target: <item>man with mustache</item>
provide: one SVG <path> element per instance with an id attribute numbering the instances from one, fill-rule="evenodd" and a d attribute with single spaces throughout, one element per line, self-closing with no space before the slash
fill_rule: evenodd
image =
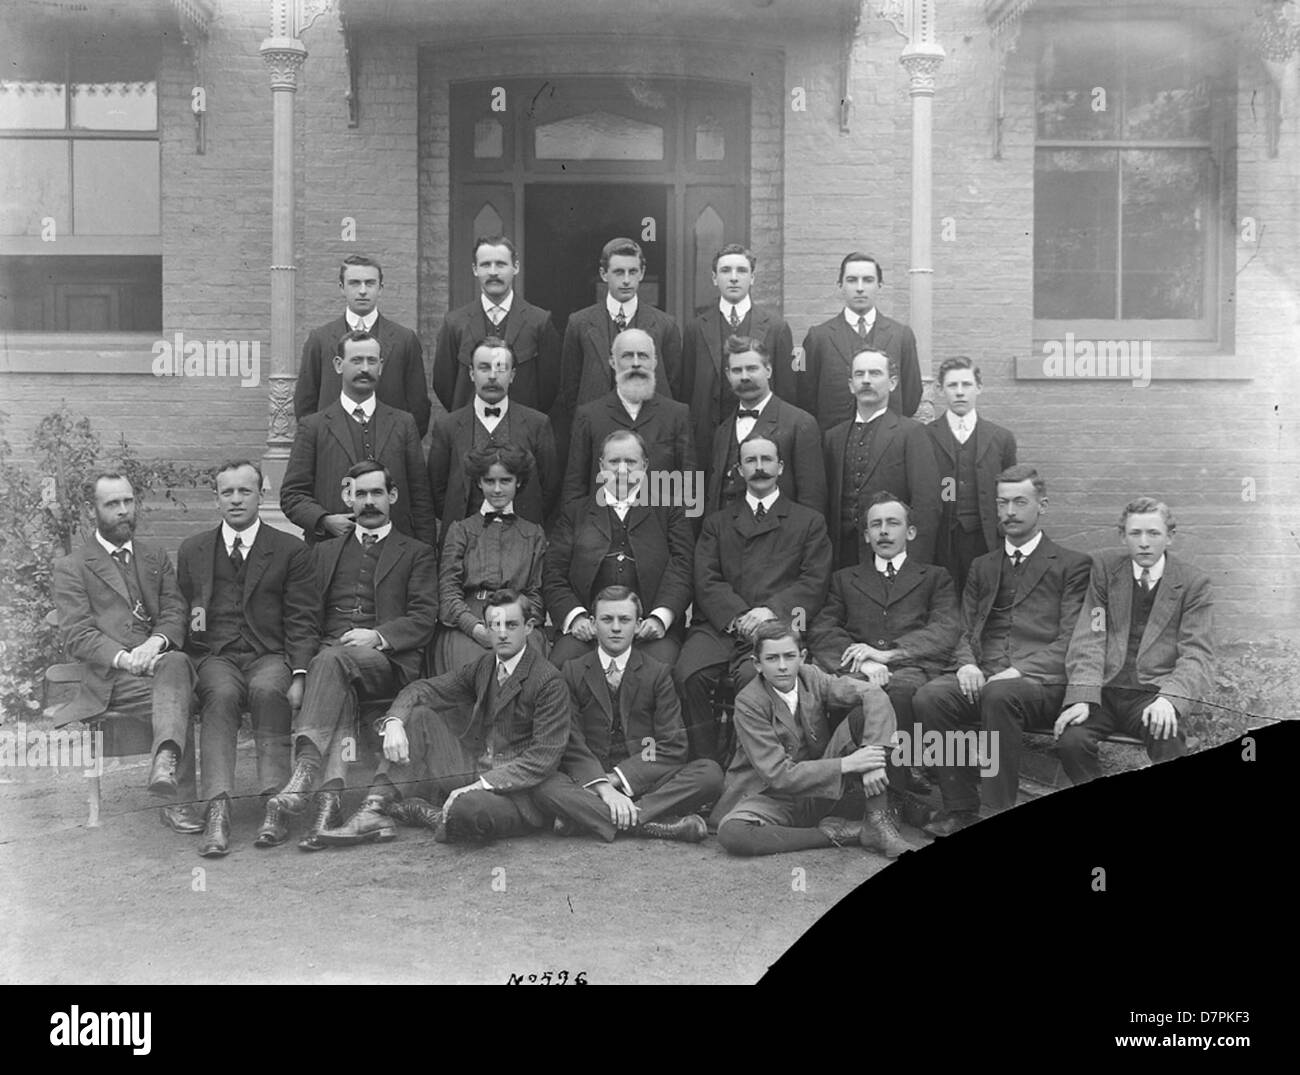
<path id="1" fill-rule="evenodd" d="M 599 451 L 607 436 L 617 430 L 630 430 L 638 434 L 648 447 L 648 472 L 653 482 L 655 472 L 667 472 L 684 476 L 694 471 L 696 462 L 688 406 L 656 393 L 657 354 L 652 336 L 640 329 L 629 328 L 615 337 L 609 362 L 615 374 L 615 388 L 605 395 L 578 408 L 575 416 L 563 489 L 563 503 L 592 494 L 598 486 Z"/>
<path id="2" fill-rule="evenodd" d="M 376 307 L 383 288 L 383 271 L 378 262 L 361 254 L 344 258 L 339 270 L 339 288 L 346 302 L 344 315 L 312 330 L 304 344 L 294 396 L 294 414 L 300 424 L 308 414 L 317 413 L 338 398 L 341 390 L 340 378 L 332 363 L 341 337 L 352 329 L 368 332 L 379 341 L 385 367 L 376 389 L 377 398 L 389 406 L 411 413 L 421 439 L 429 428 L 431 408 L 421 342 L 413 331 L 382 316 Z"/>
<path id="3" fill-rule="evenodd" d="M 475 238 L 472 270 L 480 292 L 474 300 L 447 313 L 439 334 L 432 371 L 432 386 L 449 413 L 470 404 L 475 395 L 472 380 L 466 376 L 478 347 L 489 335 L 503 339 L 513 353 L 515 374 L 507 392 L 512 401 L 548 415 L 556 399 L 560 372 L 560 340 L 549 311 L 530 304 L 514 288 L 521 265 L 514 242 L 502 234 Z"/>
<path id="4" fill-rule="evenodd" d="M 307 810 L 309 794 L 315 789 L 308 830 L 298 847 L 307 852 L 321 849 L 320 833 L 342 823 L 340 796 L 345 784 L 347 762 L 354 749 L 361 701 L 390 698 L 420 675 L 425 648 L 434 635 L 438 612 L 437 560 L 433 549 L 394 528 L 390 514 L 401 493 L 383 464 L 367 459 L 348 469 L 344 499 L 355 514 L 356 528 L 347 535 L 320 542 L 313 551 L 323 646 L 309 664 L 302 706 L 294 722 L 295 768 L 286 785 L 270 801 L 254 846 L 273 847 L 287 840 L 289 819 Z"/>
<path id="5" fill-rule="evenodd" d="M 962 599 L 961 634 L 955 653 L 957 672 L 930 681 L 916 692 L 912 706 L 926 733 L 935 732 L 945 741 L 952 741 L 955 733 L 973 728 L 990 734 L 997 765 L 982 776 L 974 765 L 941 764 L 939 784 L 945 813 L 924 827 L 932 836 L 947 836 L 977 821 L 981 797 L 989 810 L 1000 811 L 1015 805 L 1023 728 L 1051 728 L 1061 709 L 1066 687 L 1066 653 L 1083 601 L 1090 565 L 1088 556 L 1053 543 L 1040 529 L 1047 506 L 1046 483 L 1033 468 L 1022 464 L 1003 471 L 998 477 L 996 501 L 1004 545 L 974 560 Z"/>
<path id="6" fill-rule="evenodd" d="M 835 547 L 835 564 L 838 569 L 858 564 L 863 554 L 864 516 L 873 494 L 888 489 L 911 506 L 911 522 L 918 532 L 909 547 L 909 555 L 924 563 L 932 563 L 941 504 L 941 493 L 933 446 L 924 426 L 889 409 L 889 403 L 899 383 L 896 360 L 880 351 L 862 350 L 853 356 L 848 386 L 856 405 L 856 415 L 827 432 L 822 443 L 829 496 L 828 525 Z"/>
<path id="7" fill-rule="evenodd" d="M 413 417 L 376 399 L 375 391 L 384 370 L 379 341 L 365 332 L 354 331 L 342 336 L 334 365 L 343 385 L 341 397 L 318 413 L 307 416 L 299 426 L 283 480 L 280 502 L 286 517 L 301 528 L 308 545 L 349 534 L 355 523 L 344 502 L 344 479 L 355 464 L 369 459 L 387 467 L 403 496 L 392 503 L 392 524 L 399 530 L 427 544 L 434 543 L 436 522 L 419 435 Z"/>
<path id="8" fill-rule="evenodd" d="M 673 673 L 681 691 L 693 758 L 712 758 L 724 766 L 729 760 L 729 743 L 720 742 L 713 706 L 714 693 L 723 675 L 730 675 L 738 690 L 756 674 L 751 658 L 754 633 L 760 624 L 781 618 L 800 626 L 812 622 L 824 603 L 831 570 L 831 547 L 822 515 L 783 496 L 778 483 L 784 467 L 777 443 L 770 439 L 752 437 L 740 446 L 739 467 L 746 484 L 746 497 L 705 518 L 695 554 L 695 618 Z"/>
<path id="9" fill-rule="evenodd" d="M 148 791 L 155 795 L 177 798 L 176 804 L 162 807 L 162 822 L 180 833 L 197 833 L 203 830 L 202 814 L 197 805 L 191 711 L 195 671 L 182 649 L 185 640 L 187 606 L 165 550 L 135 539 L 136 503 L 130 481 L 120 473 L 103 472 L 90 479 L 84 490 L 86 507 L 95 520 L 95 533 L 84 545 L 54 562 L 53 591 L 66 653 L 86 666 L 78 695 L 55 715 L 56 728 L 113 711 L 126 719 L 142 720 L 151 727 L 152 739 Z"/>
<path id="10" fill-rule="evenodd" d="M 617 429 L 605 437 L 600 450 L 602 484 L 593 495 L 568 502 L 553 528 L 543 567 L 543 591 L 551 619 L 562 631 L 551 650 L 551 662 L 562 669 L 567 661 L 589 654 L 595 646 L 594 596 L 610 585 L 630 588 L 649 615 L 638 614 L 635 640 L 638 651 L 671 666 L 677 657 L 685 631 L 685 612 L 691 602 L 694 535 L 681 505 L 649 505 L 641 494 L 647 461 L 646 445 L 638 433 Z"/>

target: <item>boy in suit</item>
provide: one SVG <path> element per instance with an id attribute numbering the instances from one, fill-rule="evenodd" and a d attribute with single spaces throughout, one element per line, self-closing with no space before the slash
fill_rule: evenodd
<path id="1" fill-rule="evenodd" d="M 886 762 L 896 725 L 892 709 L 881 688 L 862 680 L 830 676 L 803 660 L 801 634 L 784 621 L 775 620 L 762 623 L 754 633 L 753 660 L 757 674 L 736 697 L 735 716 L 739 747 L 728 770 L 723 795 L 711 813 L 721 845 L 732 854 L 749 856 L 854 844 L 891 858 L 911 849 L 896 829 L 888 810 Z M 831 733 L 826 711 L 831 706 L 856 707 Z"/>
<path id="2" fill-rule="evenodd" d="M 1055 724 L 1058 755 L 1073 784 L 1089 781 L 1100 774 L 1098 750 L 1100 740 L 1114 731 L 1143 738 L 1151 761 L 1160 762 L 1184 755 L 1186 747 L 1184 724 L 1190 707 L 1210 693 L 1213 683 L 1212 595 L 1209 577 L 1193 566 L 1168 554 L 1176 524 L 1166 503 L 1141 496 L 1124 506 L 1119 525 L 1126 549 L 1102 552 L 1094 558 L 1087 595 L 1067 653 L 1068 684 L 1063 709 Z"/>
<path id="3" fill-rule="evenodd" d="M 632 645 L 642 614 L 640 598 L 625 586 L 609 586 L 599 592 L 594 603 L 597 649 L 566 664 L 562 671 L 574 703 L 572 726 L 560 769 L 536 789 L 536 801 L 543 810 L 557 816 L 556 830 L 565 835 L 576 827 L 613 842 L 617 831 L 639 837 L 698 842 L 708 833 L 705 821 L 696 811 L 717 799 L 722 787 L 722 771 L 712 759 L 687 761 L 687 737 L 669 667 L 635 650 Z"/>

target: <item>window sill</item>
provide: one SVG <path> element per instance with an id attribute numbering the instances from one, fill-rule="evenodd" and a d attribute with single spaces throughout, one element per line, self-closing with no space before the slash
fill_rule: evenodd
<path id="1" fill-rule="evenodd" d="M 88 335 L 68 333 L 7 333 L 0 337 L 0 373 L 141 375 L 153 376 L 154 345 L 161 337 L 160 333 L 108 333 Z"/>

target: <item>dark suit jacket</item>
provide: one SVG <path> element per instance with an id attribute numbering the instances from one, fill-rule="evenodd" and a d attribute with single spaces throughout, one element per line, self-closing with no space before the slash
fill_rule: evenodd
<path id="1" fill-rule="evenodd" d="M 921 401 L 922 381 L 914 334 L 908 326 L 877 311 L 876 321 L 865 345 L 845 320 L 842 309 L 831 319 L 810 329 L 803 342 L 805 370 L 800 377 L 799 406 L 815 416 L 824 431 L 854 416 L 856 404 L 848 388 L 853 355 L 865 349 L 878 350 L 896 359 L 899 367 L 898 388 L 890 394 L 889 408 L 896 413 L 909 417 L 915 413 Z"/>
<path id="2" fill-rule="evenodd" d="M 755 423 L 751 438 L 764 437 L 777 442 L 784 465 L 778 485 L 783 495 L 819 513 L 825 513 L 827 504 L 826 472 L 822 452 L 822 434 L 813 417 L 774 394 Z M 742 499 L 746 490 L 743 480 L 730 466 L 731 454 L 736 443 L 736 415 L 735 410 L 718 429 L 713 442 L 706 483 L 705 513 L 724 508 L 724 493 L 730 488 Z"/>
<path id="3" fill-rule="evenodd" d="M 86 666 L 78 696 L 60 711 L 56 722 L 59 726 L 105 713 L 112 691 L 113 658 L 123 649 L 131 650 L 132 604 L 127 586 L 115 561 L 92 535 L 84 544 L 54 562 L 53 589 L 66 654 Z M 188 611 L 169 558 L 161 548 L 135 538 L 132 542 L 134 554 L 132 561 L 140 584 L 142 601 L 151 623 L 150 633 L 166 636 L 169 650 L 184 647 Z"/>
<path id="4" fill-rule="evenodd" d="M 997 545 L 999 534 L 996 505 L 996 479 L 1001 470 L 1015 465 L 1017 448 L 1015 437 L 1010 431 L 986 420 L 980 416 L 971 435 L 975 454 L 976 488 L 983 534 L 987 548 L 991 550 Z M 945 415 L 941 415 L 925 427 L 933 442 L 941 490 L 945 477 L 955 480 L 957 443 Z M 954 498 L 943 502 L 943 523 L 945 527 L 956 522 L 956 503 Z"/>
<path id="5" fill-rule="evenodd" d="M 1209 577 L 1199 569 L 1166 553 L 1166 564 L 1138 650 L 1136 672 L 1139 683 L 1156 687 L 1183 718 L 1198 701 L 1207 698 L 1213 689 L 1214 644 L 1212 622 L 1212 595 Z M 1099 705 L 1102 687 L 1110 683 L 1123 668 L 1130 635 L 1133 581 L 1129 555 L 1124 550 L 1107 550 L 1094 557 L 1086 597 L 1067 652 L 1068 685 L 1064 705 L 1080 702 Z M 1100 631 L 1095 616 L 1098 609 L 1105 613 Z"/>
<path id="6" fill-rule="evenodd" d="M 305 670 L 319 647 L 319 622 L 320 602 L 309 548 L 302 541 L 262 521 L 255 542 L 246 555 L 242 607 L 249 628 L 261 648 L 259 654 L 284 653 L 292 669 Z M 191 630 L 185 650 L 197 658 L 210 653 L 206 630 L 194 630 L 196 610 L 210 608 L 214 586 L 215 555 L 225 555 L 220 525 L 189 537 L 181 544 L 177 560 L 179 586 L 189 605 Z"/>
<path id="7" fill-rule="evenodd" d="M 300 423 L 281 487 L 281 507 L 287 517 L 304 530 L 304 540 L 311 545 L 327 536 L 318 530 L 324 515 L 351 513 L 342 498 L 342 482 L 353 463 L 360 462 L 348 423 L 356 423 L 337 400 L 322 411 L 308 416 Z M 413 417 L 379 401 L 372 420 L 375 459 L 388 467 L 399 494 L 390 516 L 396 528 L 428 544 L 434 541 L 435 519 L 424 458 Z"/>
<path id="8" fill-rule="evenodd" d="M 379 340 L 384 367 L 376 391 L 377 398 L 388 405 L 412 414 L 421 439 L 428 430 L 431 410 L 422 346 L 415 332 L 379 314 L 370 333 Z M 332 365 L 338 342 L 349 330 L 346 318 L 342 316 L 310 331 L 303 348 L 294 399 L 295 418 L 300 422 L 308 415 L 320 411 L 339 398 L 342 390 L 341 378 Z"/>
<path id="9" fill-rule="evenodd" d="M 723 793 L 711 816 L 719 821 L 747 797 L 763 794 L 786 800 L 803 798 L 840 799 L 844 785 L 840 757 L 823 758 L 831 736 L 827 710 L 851 708 L 861 703 L 867 715 L 867 725 L 891 737 L 896 727 L 891 704 L 882 689 L 856 678 L 827 675 L 814 665 L 804 663 L 799 670 L 797 717 L 761 676 L 756 676 L 736 694 L 734 716 L 738 746 L 726 774 Z"/>
<path id="10" fill-rule="evenodd" d="M 1010 641 L 1011 664 L 1019 671 L 1046 684 L 1062 685 L 1066 684 L 1066 653 L 1082 606 L 1091 562 L 1086 555 L 1053 543 L 1045 534 L 1039 545 L 1023 565 L 1019 596 L 1014 607 L 1014 621 Z M 994 550 L 973 560 L 962 600 L 962 632 L 954 655 L 957 667 L 972 663 L 985 668 L 979 641 L 999 586 L 1004 549 L 1001 541 Z"/>
<path id="11" fill-rule="evenodd" d="M 511 400 L 543 413 L 549 413 L 556 397 L 559 384 L 560 339 L 547 310 L 530 305 L 516 291 L 504 329 L 504 337 L 515 355 L 515 376 L 508 393 Z M 468 375 L 474 350 L 488 336 L 488 324 L 479 295 L 470 302 L 447 313 L 439 334 L 433 366 L 432 382 L 435 393 L 448 411 L 455 411 L 470 403 L 475 391 Z"/>
<path id="12" fill-rule="evenodd" d="M 682 360 L 683 370 L 683 394 L 678 397 L 689 404 L 695 424 L 697 459 L 710 459 L 715 432 L 735 403 L 726 374 L 722 341 L 723 316 L 716 302 L 688 324 L 684 337 Z M 798 382 L 792 360 L 792 335 L 789 325 L 775 311 L 752 304 L 747 327 L 743 321 L 739 328 L 748 336 L 762 340 L 771 357 L 772 367 L 771 389 L 778 397 L 792 401 L 797 398 Z"/>
<path id="13" fill-rule="evenodd" d="M 696 462 L 689 410 L 686 405 L 656 394 L 642 404 L 636 420 L 632 419 L 615 391 L 611 390 L 601 398 L 579 407 L 575 415 L 562 494 L 562 504 L 595 492 L 601 444 L 608 434 L 617 430 L 632 430 L 645 440 L 648 451 L 648 471 L 668 471 L 684 475 L 695 470 Z"/>
<path id="14" fill-rule="evenodd" d="M 554 435 L 548 417 L 535 410 L 512 401 L 493 432 L 492 438 L 499 443 L 510 443 L 531 451 L 537 466 L 525 487 L 515 498 L 514 507 L 519 516 L 542 526 L 548 519 L 558 497 L 561 478 Z M 463 468 L 464 458 L 473 446 L 476 426 L 481 445 L 488 437 L 471 404 L 434 420 L 427 467 L 434 511 L 446 528 L 451 522 L 466 517 L 469 493 Z"/>
<path id="15" fill-rule="evenodd" d="M 939 479 L 932 443 L 922 424 L 887 411 L 875 420 L 881 424 L 873 436 L 870 469 L 860 490 L 844 490 L 843 483 L 845 453 L 853 420 L 845 421 L 824 435 L 824 454 L 829 497 L 827 519 L 837 563 L 842 562 L 845 552 L 840 531 L 841 505 L 845 496 L 857 496 L 859 527 L 870 499 L 877 492 L 886 490 L 904 499 L 911 506 L 911 520 L 917 529 L 917 536 L 909 544 L 908 555 L 926 563 L 933 562 L 941 507 Z"/>
<path id="16" fill-rule="evenodd" d="M 780 495 L 762 521 L 756 520 L 745 499 L 705 518 L 695 556 L 695 621 L 702 626 L 695 627 L 675 671 L 680 683 L 701 668 L 730 660 L 735 650 L 734 642 L 724 632 L 734 619 L 753 607 L 768 607 L 780 618 L 793 621 L 804 630 L 812 623 L 824 604 L 831 571 L 831 549 L 823 516 Z"/>
<path id="17" fill-rule="evenodd" d="M 688 743 L 680 703 L 669 667 L 632 648 L 619 689 L 619 708 L 627 757 L 616 765 L 635 797 L 687 762 Z M 614 768 L 610 755 L 614 711 L 598 649 L 568 662 L 562 671 L 574 704 L 569 740 L 560 766 L 579 785 L 599 779 Z"/>
<path id="18" fill-rule="evenodd" d="M 438 621 L 439 606 L 437 561 L 433 548 L 393 528 L 383 543 L 375 573 L 376 629 L 392 649 L 384 651 L 392 663 L 398 666 L 400 679 L 405 685 L 421 675 L 424 649 L 432 638 Z M 320 624 L 325 622 L 325 602 L 346 541 L 357 541 L 354 534 L 321 542 L 313 548 L 315 580 Z"/>
<path id="19" fill-rule="evenodd" d="M 615 331 L 603 300 L 599 303 L 583 308 L 570 315 L 564 335 L 561 364 L 561 395 L 565 412 L 571 415 L 583 404 L 599 398 L 613 390 L 614 380 L 610 360 Z M 653 338 L 657 360 L 656 391 L 673 399 L 682 401 L 682 335 L 675 318 L 642 300 L 638 300 L 637 312 L 627 326 L 647 332 Z"/>
<path id="20" fill-rule="evenodd" d="M 409 684 L 398 695 L 388 713 L 407 723 L 415 706 L 429 707 L 442 716 L 462 743 L 468 757 L 479 758 L 494 727 L 508 745 L 495 754 L 496 766 L 480 775 L 496 790 L 509 794 L 530 791 L 557 770 L 570 735 L 572 701 L 561 673 L 530 647 L 526 647 L 513 676 L 496 689 L 495 705 L 490 713 L 487 701 L 489 682 L 495 675 L 496 655 L 491 652 L 453 672 Z M 530 801 L 520 805 L 528 817 L 537 814 Z M 466 773 L 466 784 L 473 782 L 475 774 Z"/>
<path id="21" fill-rule="evenodd" d="M 675 629 L 683 625 L 686 608 L 691 604 L 694 538 L 691 526 L 681 506 L 656 507 L 632 505 L 627 516 L 632 554 L 635 558 L 644 614 L 662 606 L 672 610 Z M 553 622 L 561 630 L 568 615 L 576 608 L 588 606 L 593 584 L 611 540 L 609 508 L 597 502 L 595 495 L 568 502 L 557 519 L 545 556 L 543 570 L 543 594 Z"/>
<path id="22" fill-rule="evenodd" d="M 813 624 L 809 637 L 809 647 L 820 666 L 830 673 L 838 673 L 843 652 L 849 645 L 864 642 L 878 649 L 904 649 L 907 655 L 896 667 L 918 667 L 931 679 L 949 667 L 960 630 L 958 604 L 951 576 L 944 568 L 918 562 L 910 554 L 889 588 L 871 560 L 833 573 L 827 600 Z"/>

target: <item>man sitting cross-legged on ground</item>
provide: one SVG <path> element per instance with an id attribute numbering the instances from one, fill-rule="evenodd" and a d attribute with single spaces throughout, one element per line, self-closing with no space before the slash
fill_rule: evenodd
<path id="1" fill-rule="evenodd" d="M 525 834 L 546 824 L 533 799 L 533 791 L 556 771 L 569 737 L 571 698 L 559 671 L 525 642 L 534 627 L 531 604 L 516 591 L 502 588 L 490 595 L 483 611 L 496 651 L 447 674 L 410 683 L 397 697 L 383 721 L 384 761 L 362 806 L 345 825 L 321 834 L 322 843 L 337 846 L 395 838 L 394 820 L 434 828 L 439 842 L 487 842 L 496 838 Z M 420 792 L 435 799 L 445 796 L 440 812 Z"/>
<path id="2" fill-rule="evenodd" d="M 892 858 L 910 849 L 897 830 L 888 812 L 886 762 L 896 725 L 893 710 L 883 690 L 867 681 L 827 675 L 803 659 L 801 634 L 784 621 L 766 621 L 754 631 L 754 661 L 759 674 L 736 696 L 734 717 L 739 746 L 727 773 L 724 793 L 711 815 L 721 845 L 732 854 L 749 856 L 860 843 L 865 848 Z M 832 734 L 826 715 L 829 706 L 856 706 Z M 849 811 L 863 818 L 837 816 Z"/>
<path id="3" fill-rule="evenodd" d="M 420 674 L 423 651 L 434 633 L 438 612 L 436 556 L 432 548 L 393 528 L 389 507 L 399 494 L 386 467 L 372 460 L 355 464 L 349 471 L 344 499 L 355 514 L 356 528 L 351 534 L 318 543 L 314 551 L 315 581 L 323 609 L 320 620 L 323 645 L 308 667 L 303 703 L 292 727 L 298 759 L 289 783 L 268 801 L 266 816 L 254 846 L 271 848 L 288 837 L 288 817 L 306 810 L 308 793 L 318 787 L 309 832 L 298 846 L 305 851 L 320 850 L 319 833 L 342 822 L 340 796 L 346 773 L 348 746 L 355 744 L 360 700 L 389 698 Z"/>
<path id="4" fill-rule="evenodd" d="M 706 758 L 687 762 L 687 737 L 669 667 L 632 647 L 643 612 L 638 594 L 623 585 L 603 588 L 594 599 L 596 650 L 567 662 L 562 671 L 574 702 L 572 725 L 560 770 L 547 779 L 535 793 L 539 807 L 557 816 L 557 831 L 567 835 L 575 826 L 612 842 L 619 831 L 638 837 L 698 842 L 707 835 L 706 822 L 695 811 L 717 799 L 724 779 L 718 763 Z"/>

